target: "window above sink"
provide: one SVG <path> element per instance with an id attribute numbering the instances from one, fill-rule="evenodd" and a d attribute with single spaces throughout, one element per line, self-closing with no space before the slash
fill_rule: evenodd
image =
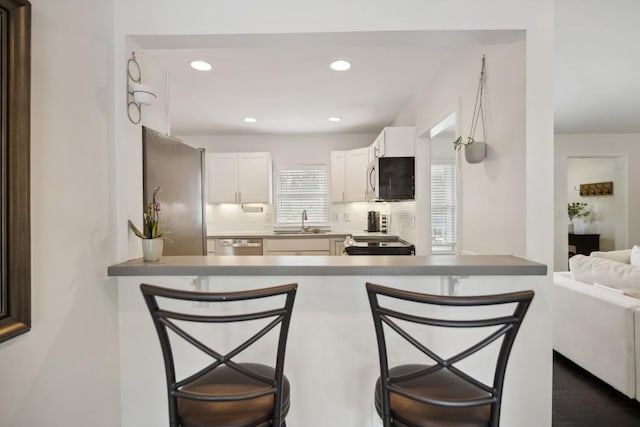
<path id="1" fill-rule="evenodd" d="M 328 228 L 329 219 L 328 210 L 329 199 L 328 182 L 328 168 L 326 164 L 281 164 L 276 167 L 276 225 L 275 233 L 279 228 L 302 232 L 302 220 L 303 210 L 307 213 L 304 223 L 310 230 L 316 228 L 321 229 Z"/>

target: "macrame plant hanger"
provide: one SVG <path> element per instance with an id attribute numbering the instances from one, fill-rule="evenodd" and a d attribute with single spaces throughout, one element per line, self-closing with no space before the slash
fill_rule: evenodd
<path id="1" fill-rule="evenodd" d="M 465 157 L 468 163 L 480 163 L 486 156 L 486 130 L 484 114 L 484 102 L 485 66 L 485 57 L 483 54 L 482 58 L 481 69 L 473 112 L 471 128 L 467 143 L 465 145 Z M 483 136 L 483 140 L 479 141 L 475 140 L 475 135 L 479 120 L 481 123 Z"/>

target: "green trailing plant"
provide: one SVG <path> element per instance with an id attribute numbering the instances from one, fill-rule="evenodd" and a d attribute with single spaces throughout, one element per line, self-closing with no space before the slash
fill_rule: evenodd
<path id="1" fill-rule="evenodd" d="M 467 141 L 465 142 L 462 141 L 462 136 L 460 136 L 455 140 L 453 142 L 455 151 L 456 150 L 460 150 L 461 147 L 465 145 L 469 145 L 477 141 L 472 137 L 467 137 Z"/>
<path id="2" fill-rule="evenodd" d="M 159 221 L 160 217 L 159 214 L 161 210 L 160 204 L 157 200 L 157 194 L 160 190 L 160 187 L 156 187 L 153 193 L 152 202 L 146 204 L 143 213 L 143 231 L 140 231 L 129 219 L 128 223 L 130 228 L 134 234 L 142 239 L 153 239 L 162 237 L 163 233 L 159 231 Z"/>
<path id="3" fill-rule="evenodd" d="M 568 203 L 568 215 L 570 220 L 573 220 L 575 218 L 579 218 L 586 217 L 590 215 L 591 211 L 588 207 L 588 203 L 578 202 Z"/>

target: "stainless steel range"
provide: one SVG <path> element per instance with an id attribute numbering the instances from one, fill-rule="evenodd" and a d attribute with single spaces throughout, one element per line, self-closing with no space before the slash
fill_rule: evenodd
<path id="1" fill-rule="evenodd" d="M 353 238 L 345 240 L 345 247 L 344 252 L 348 255 L 415 255 L 415 246 L 407 241 L 394 237 L 372 236 L 370 237 L 363 237 Z"/>

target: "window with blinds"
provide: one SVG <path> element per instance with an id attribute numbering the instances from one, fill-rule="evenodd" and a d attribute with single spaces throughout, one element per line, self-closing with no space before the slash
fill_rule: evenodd
<path id="1" fill-rule="evenodd" d="M 308 165 L 281 165 L 277 167 L 276 188 L 276 210 L 277 224 L 281 225 L 300 224 L 303 209 L 307 211 L 307 224 L 324 225 L 328 223 L 329 182 L 327 165 L 322 164 Z"/>
<path id="2" fill-rule="evenodd" d="M 457 215 L 456 178 L 456 173 L 455 164 L 453 163 L 439 163 L 431 165 L 431 211 L 432 233 L 432 252 L 455 252 L 456 248 L 456 219 Z"/>

